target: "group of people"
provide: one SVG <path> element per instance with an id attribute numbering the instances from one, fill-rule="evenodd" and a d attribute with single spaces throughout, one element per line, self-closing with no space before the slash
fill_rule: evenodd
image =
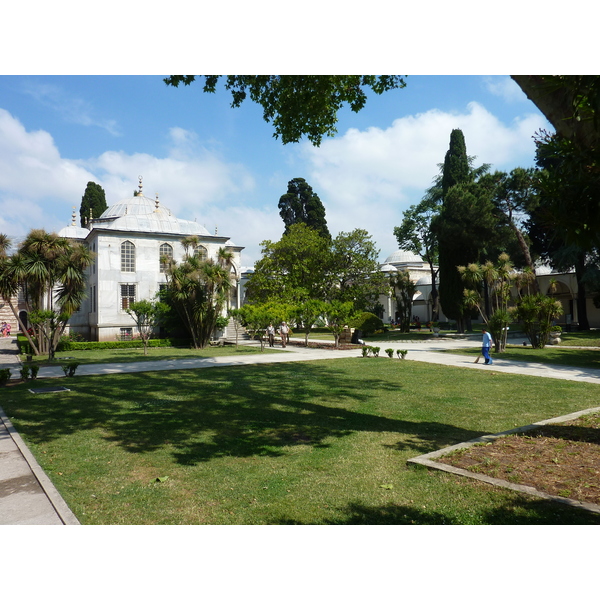
<path id="1" fill-rule="evenodd" d="M 10 336 L 11 328 L 11 327 L 10 323 L 4 322 L 3 322 L 0 327 L 0 332 L 2 337 L 6 337 Z"/>
<path id="2" fill-rule="evenodd" d="M 282 347 L 286 348 L 286 346 L 289 341 L 289 337 L 290 329 L 286 322 L 282 322 L 277 331 L 271 322 L 266 330 L 266 334 L 269 342 L 269 347 L 274 347 L 275 335 L 276 333 L 280 335 Z"/>

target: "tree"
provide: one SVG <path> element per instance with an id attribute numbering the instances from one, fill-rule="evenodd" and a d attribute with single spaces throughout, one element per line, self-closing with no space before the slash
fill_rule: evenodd
<path id="1" fill-rule="evenodd" d="M 494 221 L 492 215 L 491 193 L 487 186 L 478 185 L 477 178 L 490 166 L 484 165 L 478 169 L 473 169 L 466 153 L 466 147 L 462 130 L 456 129 L 451 132 L 449 149 L 446 154 L 441 179 L 443 201 L 441 211 L 434 219 L 432 225 L 438 238 L 439 254 L 440 299 L 445 315 L 457 321 L 457 329 L 461 334 L 465 329 L 465 306 L 463 300 L 463 283 L 456 266 L 477 261 L 482 250 L 486 247 L 492 234 Z"/>
<path id="2" fill-rule="evenodd" d="M 506 345 L 508 328 L 511 318 L 509 308 L 511 297 L 511 288 L 517 277 L 517 275 L 507 253 L 502 253 L 495 264 L 488 260 L 485 264 L 474 263 L 456 268 L 467 287 L 464 291 L 464 298 L 465 306 L 470 310 L 477 309 L 482 319 L 488 326 L 494 340 L 496 352 L 503 352 Z M 489 295 L 491 307 L 486 306 L 487 302 L 484 301 L 484 291 Z"/>
<path id="3" fill-rule="evenodd" d="M 580 149 L 597 149 L 600 145 L 600 76 L 578 75 L 567 76 L 563 75 L 553 76 L 543 75 L 513 75 L 512 79 L 517 83 L 528 97 L 546 117 L 556 130 L 558 136 L 573 143 Z"/>
<path id="4" fill-rule="evenodd" d="M 99 184 L 89 181 L 81 201 L 80 210 L 80 226 L 85 228 L 90 218 L 98 218 L 108 207 L 105 197 L 105 192 Z"/>
<path id="5" fill-rule="evenodd" d="M 293 318 L 296 324 L 301 324 L 305 331 L 305 345 L 308 346 L 308 340 L 311 328 L 315 325 L 324 314 L 327 306 L 323 301 L 316 299 L 310 299 L 293 308 Z"/>
<path id="6" fill-rule="evenodd" d="M 431 292 L 432 306 L 432 320 L 437 322 L 439 312 L 437 283 L 439 252 L 437 233 L 432 226 L 434 218 L 440 213 L 442 196 L 441 181 L 440 177 L 436 183 L 428 190 L 419 204 L 413 205 L 403 213 L 403 223 L 393 229 L 400 249 L 406 250 L 418 255 L 429 265 L 432 282 Z"/>
<path id="7" fill-rule="evenodd" d="M 311 186 L 302 178 L 295 178 L 288 182 L 287 193 L 281 196 L 278 205 L 282 219 L 285 225 L 285 234 L 287 234 L 291 225 L 299 223 L 304 223 L 324 237 L 331 238 L 325 217 L 325 209 L 317 194 L 314 193 Z"/>
<path id="8" fill-rule="evenodd" d="M 35 354 L 47 353 L 52 361 L 56 347 L 69 319 L 80 307 L 85 295 L 86 285 L 85 271 L 93 261 L 93 255 L 86 246 L 40 229 L 31 231 L 12 256 L 2 258 L 0 262 L 0 291 L 5 299 L 20 291 L 25 299 L 26 308 L 35 331 L 35 336 L 31 336 L 22 322 L 11 299 L 9 304 L 22 330 L 27 337 Z"/>
<path id="9" fill-rule="evenodd" d="M 331 247 L 331 261 L 328 266 L 330 281 L 328 299 L 336 299 L 342 301 L 351 301 L 357 310 L 371 310 L 377 302 L 380 294 L 386 291 L 385 275 L 380 271 L 378 262 L 379 251 L 368 232 L 362 229 L 356 229 L 351 232 L 340 232 L 333 241 Z"/>
<path id="10" fill-rule="evenodd" d="M 543 294 L 526 295 L 520 299 L 517 304 L 514 313 L 516 317 L 522 324 L 523 330 L 528 338 L 533 348 L 538 348 L 543 349 L 547 342 L 552 325 L 552 321 L 563 313 L 561 302 Z"/>
<path id="11" fill-rule="evenodd" d="M 325 298 L 328 287 L 328 266 L 330 262 L 330 242 L 302 222 L 291 226 L 287 235 L 282 236 L 281 240 L 274 243 L 268 240 L 262 242 L 262 257 L 256 262 L 254 271 L 249 278 L 246 288 L 249 298 L 255 303 L 273 300 L 296 305 L 310 298 Z"/>
<path id="12" fill-rule="evenodd" d="M 356 315 L 356 311 L 352 303 L 353 302 L 342 302 L 338 300 L 333 300 L 333 301 L 325 303 L 324 312 L 328 327 L 333 333 L 335 342 L 333 347 L 338 348 L 340 335 Z"/>
<path id="13" fill-rule="evenodd" d="M 413 298 L 417 290 L 416 285 L 411 279 L 408 271 L 401 271 L 390 276 L 389 284 L 395 297 L 398 316 L 400 324 L 400 331 L 407 334 L 410 330 L 410 325 L 412 317 Z"/>
<path id="14" fill-rule="evenodd" d="M 196 256 L 188 256 L 178 265 L 173 263 L 168 266 L 166 274 L 167 278 L 167 288 L 164 297 L 166 302 L 175 308 L 191 338 L 195 348 L 205 348 L 216 328 L 218 317 L 223 313 L 232 284 L 232 278 L 231 273 L 211 259 L 204 260 Z"/>
<path id="15" fill-rule="evenodd" d="M 580 330 L 590 329 L 587 317 L 586 284 L 598 266 L 594 258 L 600 245 L 600 160 L 593 150 L 578 148 L 572 140 L 543 132 L 536 138 L 536 161 L 539 168 L 536 174 L 535 183 L 538 193 L 538 204 L 530 214 L 528 230 L 536 250 L 556 268 L 563 270 L 574 268 L 578 285 L 577 298 L 577 310 Z"/>
<path id="16" fill-rule="evenodd" d="M 281 138 L 283 143 L 298 142 L 305 134 L 314 146 L 319 146 L 324 135 L 332 137 L 336 132 L 337 112 L 346 102 L 354 112 L 360 111 L 366 103 L 367 97 L 365 90 L 369 89 L 378 94 L 397 88 L 402 88 L 406 85 L 402 77 L 391 75 L 376 76 L 366 75 L 228 75 L 225 81 L 225 89 L 232 91 L 232 107 L 239 107 L 248 96 L 263 107 L 263 117 L 266 122 L 272 122 L 275 130 L 274 137 Z M 167 85 L 177 87 L 181 84 L 190 85 L 197 77 L 193 75 L 176 75 L 163 79 Z M 207 74 L 204 78 L 203 92 L 215 93 L 220 76 Z"/>
<path id="17" fill-rule="evenodd" d="M 249 304 L 244 304 L 241 308 L 236 311 L 237 316 L 241 319 L 242 323 L 253 339 L 259 338 L 261 346 L 261 351 L 263 351 L 265 329 L 270 323 L 274 324 L 289 320 L 293 310 L 290 306 L 274 302 L 265 302 L 267 303 Z"/>
<path id="18" fill-rule="evenodd" d="M 140 300 L 130 304 L 126 311 L 134 320 L 139 334 L 144 346 L 144 355 L 147 355 L 148 343 L 154 329 L 158 323 L 161 313 L 161 308 L 159 303 L 146 300 Z"/>

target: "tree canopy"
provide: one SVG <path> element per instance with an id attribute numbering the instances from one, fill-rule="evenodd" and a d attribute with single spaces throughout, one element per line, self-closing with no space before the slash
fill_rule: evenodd
<path id="1" fill-rule="evenodd" d="M 80 221 L 81 227 L 86 227 L 89 218 L 97 218 L 108 208 L 105 197 L 105 192 L 101 186 L 95 182 L 89 181 L 83 196 L 82 197 L 80 208 Z"/>
<path id="2" fill-rule="evenodd" d="M 224 88 L 232 93 L 232 107 L 239 107 L 248 96 L 252 101 L 261 105 L 263 109 L 263 117 L 266 122 L 272 122 L 275 130 L 274 137 L 280 138 L 284 144 L 299 141 L 305 134 L 313 145 L 319 146 L 324 135 L 331 137 L 336 134 L 337 112 L 347 103 L 354 112 L 360 111 L 365 105 L 367 100 L 366 90 L 371 90 L 376 94 L 381 94 L 386 91 L 406 87 L 402 77 L 393 75 L 230 75 L 225 77 Z M 174 75 L 164 79 L 166 84 L 177 88 L 180 84 L 189 85 L 198 78 L 204 78 L 203 92 L 215 93 L 221 75 Z"/>
<path id="3" fill-rule="evenodd" d="M 318 195 L 314 193 L 311 186 L 302 178 L 295 178 L 288 182 L 287 193 L 281 196 L 278 206 L 285 225 L 285 233 L 288 233 L 291 225 L 298 223 L 304 223 L 324 237 L 331 238 L 327 225 L 325 214 L 325 209 Z"/>

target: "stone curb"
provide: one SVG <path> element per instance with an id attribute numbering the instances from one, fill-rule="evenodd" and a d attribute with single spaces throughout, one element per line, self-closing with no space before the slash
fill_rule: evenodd
<path id="1" fill-rule="evenodd" d="M 0 418 L 18 449 L 25 460 L 60 519 L 66 525 L 80 525 L 80 523 L 74 514 L 70 509 L 51 481 L 45 473 L 0 406 Z"/>
<path id="2" fill-rule="evenodd" d="M 545 499 L 562 503 L 594 513 L 600 514 L 600 505 L 592 503 L 578 501 L 548 494 L 526 485 L 516 484 L 503 480 L 472 472 L 434 460 L 460 449 L 468 448 L 476 444 L 491 442 L 498 438 L 528 431 L 546 425 L 570 421 L 578 418 L 584 415 L 599 412 L 600 407 L 583 410 L 558 417 L 545 420 L 495 434 L 490 434 L 451 446 L 407 460 L 407 464 L 418 465 L 473 479 L 493 485 Z"/>

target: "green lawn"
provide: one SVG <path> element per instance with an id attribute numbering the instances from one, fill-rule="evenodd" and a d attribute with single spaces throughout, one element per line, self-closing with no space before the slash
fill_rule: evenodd
<path id="1" fill-rule="evenodd" d="M 143 348 L 110 349 L 96 350 L 86 350 L 57 352 L 55 362 L 49 362 L 46 355 L 32 357 L 34 362 L 42 366 L 56 366 L 71 361 L 86 364 L 127 363 L 160 360 L 171 360 L 185 358 L 209 358 L 219 356 L 227 356 L 239 354 L 253 354 L 262 352 L 259 346 L 228 345 L 220 347 L 209 347 L 197 350 L 190 348 L 164 347 L 149 348 L 145 357 Z M 265 347 L 263 352 L 276 352 L 281 350 Z"/>
<path id="2" fill-rule="evenodd" d="M 405 465 L 407 459 L 457 442 L 597 405 L 599 388 L 595 385 L 438 366 L 386 358 L 346 358 L 324 361 L 101 376 L 77 376 L 69 381 L 69 393 L 33 395 L 26 388 L 48 385 L 42 380 L 8 388 L 2 392 L 2 407 L 82 524 L 600 524 L 599 516 L 453 476 Z"/>

